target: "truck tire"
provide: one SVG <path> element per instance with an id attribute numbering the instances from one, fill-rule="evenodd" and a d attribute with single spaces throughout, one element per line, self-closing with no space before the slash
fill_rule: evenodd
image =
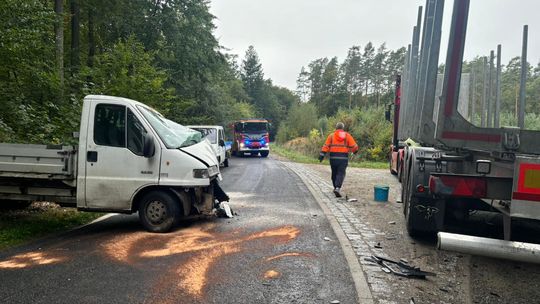
<path id="1" fill-rule="evenodd" d="M 410 236 L 414 237 L 418 235 L 418 230 L 413 219 L 411 215 L 412 208 L 414 208 L 413 204 L 414 204 L 412 195 L 414 190 L 412 184 L 412 168 L 410 165 L 404 173 L 406 174 L 402 184 L 402 195 L 403 211 L 405 218 L 405 222 L 407 231 Z"/>
<path id="2" fill-rule="evenodd" d="M 391 174 L 393 175 L 397 175 L 397 171 L 394 171 L 392 167 L 392 157 L 390 154 L 389 165 L 389 169 Z"/>
<path id="3" fill-rule="evenodd" d="M 224 164 L 224 167 L 229 167 L 229 162 L 228 158 L 226 158 L 223 164 Z"/>
<path id="4" fill-rule="evenodd" d="M 170 231 L 179 221 L 180 217 L 180 202 L 170 194 L 164 191 L 152 191 L 145 195 L 141 200 L 139 207 L 139 218 L 145 229 L 151 232 L 156 232 L 161 233 Z"/>
<path id="5" fill-rule="evenodd" d="M 269 153 L 269 151 L 261 151 L 260 153 L 261 157 L 268 157 Z"/>

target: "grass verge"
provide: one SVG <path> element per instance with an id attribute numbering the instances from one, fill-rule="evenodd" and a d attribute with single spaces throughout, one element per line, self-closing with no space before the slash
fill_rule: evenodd
<path id="1" fill-rule="evenodd" d="M 90 222 L 95 219 L 103 215 L 103 213 L 98 213 L 80 212 L 73 208 L 62 208 L 54 204 L 48 203 L 34 203 L 26 209 L 20 210 L 0 210 L 0 250 L 15 246 L 46 235 L 57 232 L 65 231 Z"/>
<path id="2" fill-rule="evenodd" d="M 272 152 L 277 154 L 290 160 L 296 162 L 310 164 L 319 164 L 318 159 L 302 154 L 298 152 L 287 149 L 279 145 L 274 144 L 272 147 Z M 362 168 L 379 169 L 388 169 L 388 162 L 363 161 L 353 161 L 348 163 L 350 167 Z M 328 160 L 326 159 L 321 163 L 325 164 L 329 164 Z"/>

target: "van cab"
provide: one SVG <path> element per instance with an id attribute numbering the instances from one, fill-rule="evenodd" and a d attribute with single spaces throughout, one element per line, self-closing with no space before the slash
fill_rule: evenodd
<path id="1" fill-rule="evenodd" d="M 225 167 L 229 167 L 229 152 L 228 154 L 225 142 L 225 135 L 223 126 L 213 125 L 192 125 L 187 127 L 197 131 L 201 132 L 204 137 L 209 141 L 214 151 L 219 164 Z"/>

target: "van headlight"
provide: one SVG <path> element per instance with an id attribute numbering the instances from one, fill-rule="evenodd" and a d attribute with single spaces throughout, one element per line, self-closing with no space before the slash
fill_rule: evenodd
<path id="1" fill-rule="evenodd" d="M 207 169 L 194 169 L 193 172 L 193 177 L 196 178 L 209 178 L 209 170 Z"/>
<path id="2" fill-rule="evenodd" d="M 208 168 L 208 172 L 209 176 L 213 176 L 219 174 L 219 169 L 217 165 L 213 165 L 215 166 L 212 166 Z"/>

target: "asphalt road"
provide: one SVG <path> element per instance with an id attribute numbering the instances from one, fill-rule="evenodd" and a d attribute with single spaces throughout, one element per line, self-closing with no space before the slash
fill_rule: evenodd
<path id="1" fill-rule="evenodd" d="M 231 159 L 229 168 L 224 169 L 222 186 L 231 198 L 231 207 L 239 215 L 231 219 L 210 219 L 190 222 L 167 234 L 152 234 L 144 231 L 136 215 L 129 216 L 119 215 L 63 235 L 41 240 L 24 246 L 0 253 L 0 303 L 328 303 L 337 300 L 341 303 L 358 303 L 351 274 L 340 245 L 326 217 L 302 181 L 281 163 L 270 158 L 247 157 Z"/>

